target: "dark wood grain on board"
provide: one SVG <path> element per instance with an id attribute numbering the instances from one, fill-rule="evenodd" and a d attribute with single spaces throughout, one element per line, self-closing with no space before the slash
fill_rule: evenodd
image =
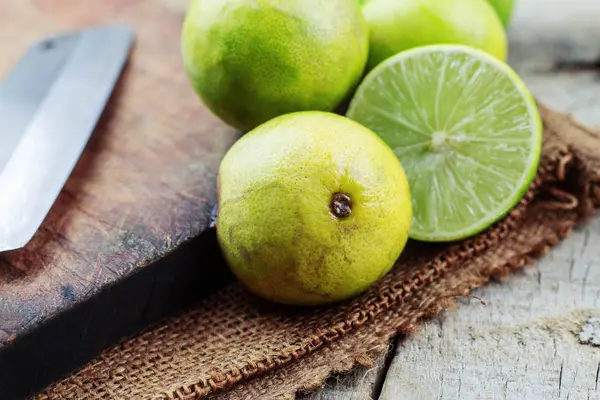
<path id="1" fill-rule="evenodd" d="M 181 3 L 164 0 L 106 0 L 90 2 L 63 0 L 3 0 L 0 4 L 0 75 L 4 75 L 25 51 L 29 43 L 43 36 L 100 24 L 127 23 L 135 30 L 136 40 L 130 59 L 98 127 L 63 191 L 35 237 L 25 248 L 0 255 L 0 392 L 3 399 L 20 396 L 71 370 L 117 340 L 133 333 L 216 287 L 213 273 L 223 275 L 223 268 L 210 231 L 204 236 L 216 198 L 216 176 L 221 158 L 239 134 L 215 118 L 201 103 L 190 87 L 181 64 L 180 49 L 180 31 L 185 9 Z"/>

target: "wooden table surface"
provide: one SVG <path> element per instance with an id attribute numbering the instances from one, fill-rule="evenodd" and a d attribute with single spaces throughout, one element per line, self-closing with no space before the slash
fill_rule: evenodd
<path id="1" fill-rule="evenodd" d="M 411 338 L 397 338 L 390 345 L 387 355 L 378 359 L 374 368 L 360 368 L 347 375 L 332 377 L 320 391 L 300 397 L 304 400 L 409 399 L 600 399 L 600 272 L 600 216 L 581 228 L 532 267 L 473 292 L 487 302 L 485 306 L 476 300 L 458 302 L 459 306 L 426 325 Z M 534 95 L 541 101 L 559 111 L 569 112 L 586 124 L 600 125 L 600 0 L 516 0 L 518 4 L 509 31 L 510 63 L 522 77 Z M 594 317 L 599 318 L 594 332 Z"/>

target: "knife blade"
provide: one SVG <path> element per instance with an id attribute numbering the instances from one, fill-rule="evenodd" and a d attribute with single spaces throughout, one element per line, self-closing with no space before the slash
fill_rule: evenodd
<path id="1" fill-rule="evenodd" d="M 76 36 L 68 35 L 44 40 L 31 46 L 29 50 L 13 68 L 0 85 L 0 126 L 2 130 L 0 136 L 0 171 L 4 168 L 22 135 L 26 127 L 56 78 L 68 54 L 72 51 L 72 47 Z"/>
<path id="2" fill-rule="evenodd" d="M 37 231 L 60 193 L 83 151 L 102 113 L 126 62 L 134 39 L 133 31 L 127 26 L 108 26 L 91 28 L 43 40 L 34 44 L 0 86 L 0 251 L 14 250 L 25 246 Z"/>

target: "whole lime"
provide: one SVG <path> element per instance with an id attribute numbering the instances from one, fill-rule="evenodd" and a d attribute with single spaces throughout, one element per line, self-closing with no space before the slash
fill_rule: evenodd
<path id="1" fill-rule="evenodd" d="M 507 39 L 504 27 L 493 7 L 485 1 L 479 0 L 369 0 L 362 8 L 370 28 L 370 54 L 367 68 L 370 70 L 384 60 L 402 51 L 416 47 L 433 44 L 460 44 L 478 48 L 505 62 L 507 54 Z"/>
<path id="2" fill-rule="evenodd" d="M 368 28 L 359 4 L 356 0 L 192 0 L 183 25 L 182 34 L 182 54 L 185 67 L 193 87 L 208 108 L 223 121 L 240 130 L 247 131 L 279 115 L 297 111 L 311 110 L 332 111 L 347 99 L 362 77 L 368 56 Z"/>
<path id="3" fill-rule="evenodd" d="M 410 191 L 403 168 L 391 149 L 372 131 L 345 117 L 328 112 L 306 111 L 281 116 L 267 122 L 241 137 L 227 153 L 221 163 L 218 177 L 219 209 L 217 220 L 217 236 L 225 258 L 231 270 L 250 291 L 275 302 L 299 305 L 318 305 L 344 300 L 364 291 L 390 270 L 406 244 L 412 217 Z"/>
<path id="4" fill-rule="evenodd" d="M 508 26 L 514 9 L 515 4 L 515 0 L 488 0 L 489 3 L 494 7 L 502 22 L 505 27 Z"/>

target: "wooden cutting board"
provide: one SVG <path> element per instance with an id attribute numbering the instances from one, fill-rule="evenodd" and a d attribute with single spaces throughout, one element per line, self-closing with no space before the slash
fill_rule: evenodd
<path id="1" fill-rule="evenodd" d="M 229 279 L 215 246 L 214 236 L 208 228 L 212 208 L 216 202 L 216 177 L 220 160 L 238 136 L 237 132 L 216 119 L 203 105 L 190 87 L 182 66 L 180 54 L 180 30 L 188 2 L 183 0 L 112 0 L 92 1 L 54 0 L 2 0 L 0 4 L 0 75 L 4 75 L 25 51 L 29 43 L 43 36 L 99 24 L 127 23 L 135 30 L 136 40 L 129 62 L 104 115 L 76 168 L 49 215 L 32 241 L 23 249 L 0 255 L 0 391 L 2 399 L 18 398 L 45 385 L 95 356 L 103 349 L 217 288 L 221 281 Z"/>

